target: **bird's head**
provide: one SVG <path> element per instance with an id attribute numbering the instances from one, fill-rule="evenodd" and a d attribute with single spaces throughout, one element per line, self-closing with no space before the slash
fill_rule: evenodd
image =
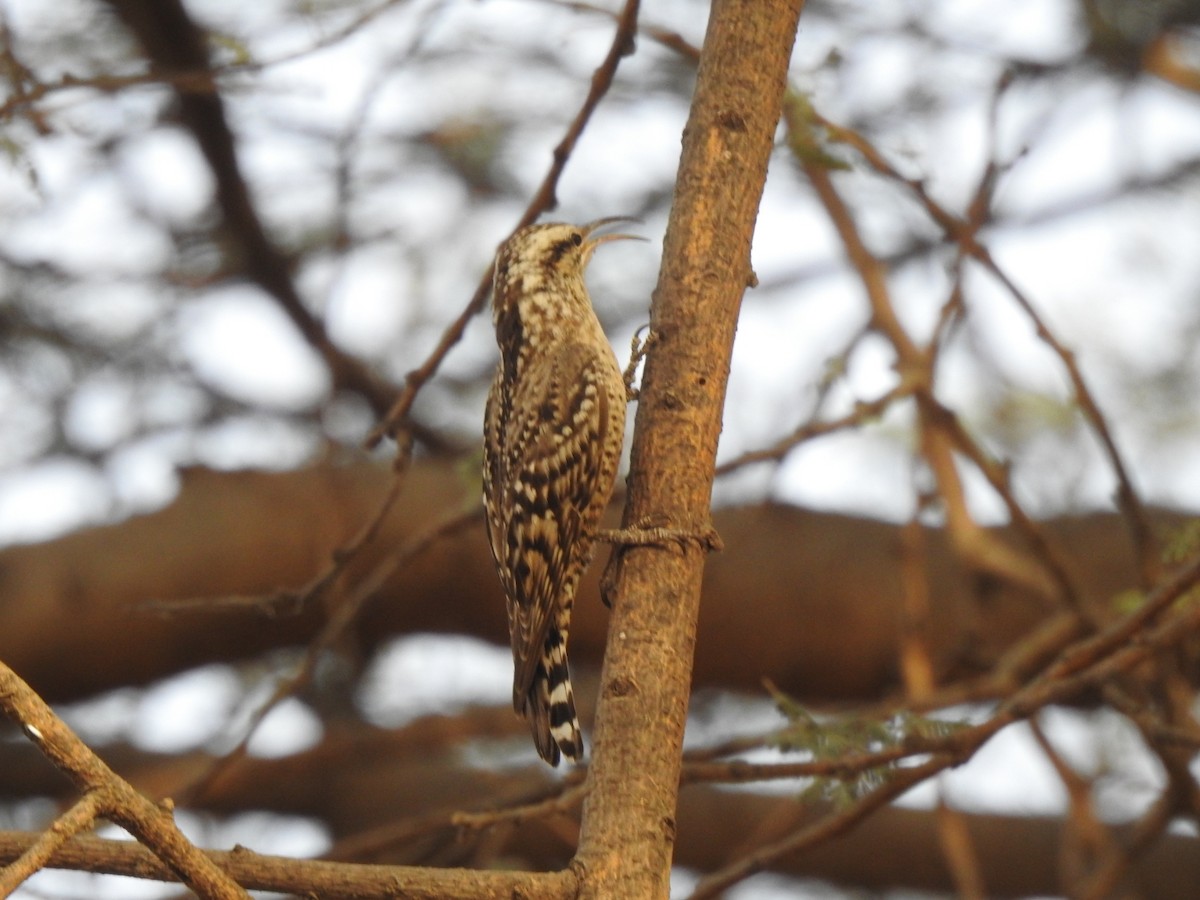
<path id="1" fill-rule="evenodd" d="M 503 244 L 497 256 L 496 286 L 518 283 L 518 290 L 531 290 L 543 283 L 582 276 L 595 250 L 604 243 L 622 239 L 645 240 L 642 236 L 617 232 L 603 232 L 604 227 L 620 222 L 637 221 L 628 217 L 617 216 L 603 218 L 581 225 L 562 223 L 548 223 L 531 225 L 518 231 Z"/>

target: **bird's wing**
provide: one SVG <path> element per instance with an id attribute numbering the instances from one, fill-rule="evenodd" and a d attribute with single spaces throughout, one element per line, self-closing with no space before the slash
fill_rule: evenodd
<path id="1" fill-rule="evenodd" d="M 585 533 L 600 512 L 594 507 L 607 501 L 605 486 L 599 484 L 611 404 L 623 400 L 612 396 L 605 377 L 606 361 L 596 349 L 580 344 L 567 344 L 543 360 L 516 386 L 506 423 L 493 411 L 497 430 L 504 426 L 501 458 L 490 462 L 491 487 L 497 500 L 494 521 L 489 523 L 490 536 L 506 588 L 514 666 L 514 704 L 521 704 L 533 681 L 550 626 L 555 621 L 564 590 L 572 591 L 590 555 L 590 537 Z"/>

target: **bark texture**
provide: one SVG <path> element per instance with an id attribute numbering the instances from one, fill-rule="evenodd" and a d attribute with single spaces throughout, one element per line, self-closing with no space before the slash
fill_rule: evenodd
<path id="1" fill-rule="evenodd" d="M 651 310 L 652 349 L 647 361 L 636 421 L 624 527 L 661 526 L 702 534 L 709 528 L 711 491 L 734 334 L 744 291 L 752 281 L 750 246 L 786 81 L 786 74 L 801 6 L 800 0 L 717 0 L 712 7 L 687 124 L 659 278 Z M 687 716 L 705 552 L 702 540 L 675 546 L 631 548 L 617 556 L 615 605 L 602 672 L 591 767 L 577 862 L 584 870 L 581 898 L 667 898 L 676 833 L 675 812 L 684 726 Z"/>

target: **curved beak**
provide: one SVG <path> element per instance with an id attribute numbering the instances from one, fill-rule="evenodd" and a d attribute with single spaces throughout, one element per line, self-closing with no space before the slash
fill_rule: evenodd
<path id="1" fill-rule="evenodd" d="M 619 240 L 632 240 L 647 241 L 648 239 L 642 236 L 628 233 L 614 232 L 599 234 L 597 232 L 607 226 L 617 223 L 624 222 L 640 224 L 640 219 L 628 216 L 611 216 L 598 219 L 581 226 L 586 241 L 583 248 L 585 265 L 597 247 L 604 243 Z"/>

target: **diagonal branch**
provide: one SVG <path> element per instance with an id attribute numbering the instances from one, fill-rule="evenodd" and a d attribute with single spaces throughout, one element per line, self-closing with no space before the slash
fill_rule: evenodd
<path id="1" fill-rule="evenodd" d="M 1051 665 L 1001 703 L 991 717 L 979 725 L 949 735 L 926 748 L 932 751 L 927 759 L 908 766 L 892 769 L 884 783 L 846 808 L 746 854 L 702 879 L 689 900 L 713 897 L 739 881 L 768 867 L 775 859 L 821 844 L 858 826 L 874 812 L 918 783 L 967 760 L 996 734 L 1010 724 L 1030 717 L 1041 709 L 1105 684 L 1118 675 L 1132 671 L 1162 649 L 1173 646 L 1200 627 L 1200 606 L 1181 602 L 1200 580 L 1200 556 L 1155 590 L 1141 610 L 1099 635 L 1080 640 Z M 1148 626 L 1137 642 L 1125 642 L 1121 638 L 1134 625 Z M 1143 825 L 1149 832 L 1160 816 L 1151 816 Z M 1160 614 L 1161 622 L 1149 627 Z"/>
<path id="2" fill-rule="evenodd" d="M 982 571 L 1010 579 L 1046 597 L 1054 597 L 1077 609 L 1079 596 L 1060 553 L 1048 543 L 1005 486 L 1002 474 L 970 439 L 953 414 L 938 401 L 933 390 L 934 347 L 921 348 L 907 332 L 896 313 L 888 287 L 886 267 L 869 251 L 847 206 L 834 184 L 826 160 L 806 149 L 808 109 L 797 96 L 787 108 L 787 119 L 797 160 L 829 216 L 867 295 L 873 327 L 890 342 L 897 356 L 896 367 L 903 384 L 912 384 L 920 423 L 921 451 L 936 479 L 946 511 L 948 533 L 963 556 Z M 996 539 L 994 535 L 979 526 L 967 507 L 963 482 L 952 455 L 956 446 L 972 458 L 1005 502 L 1014 521 L 1020 525 L 1039 555 L 1036 561 Z"/>
<path id="3" fill-rule="evenodd" d="M 71 779 L 91 799 L 75 806 L 74 812 L 55 824 L 69 832 L 87 827 L 82 817 L 103 815 L 125 828 L 154 854 L 172 873 L 203 897 L 215 900 L 243 900 L 249 896 L 229 875 L 188 841 L 175 824 L 169 803 L 157 806 L 118 776 L 86 746 L 34 691 L 7 666 L 0 662 L 0 708 L 8 717 L 21 725 L 26 735 L 51 762 Z M 13 865 L 43 864 L 55 848 L 49 840 L 44 840 Z M 33 874 L 14 868 L 2 876 L 5 880 Z"/>
<path id="4" fill-rule="evenodd" d="M 931 197 L 922 180 L 904 176 L 864 137 L 853 129 L 838 125 L 814 112 L 814 118 L 827 132 L 831 140 L 844 143 L 857 151 L 876 172 L 912 191 L 927 213 L 942 230 L 947 239 L 959 245 L 960 252 L 974 258 L 1005 288 L 1033 325 L 1037 335 L 1061 361 L 1070 380 L 1081 410 L 1102 444 L 1117 482 L 1117 499 L 1125 517 L 1140 564 L 1143 587 L 1153 584 L 1159 573 L 1159 552 L 1146 510 L 1134 486 L 1125 461 L 1117 446 L 1107 422 L 1083 376 L 1073 352 L 1061 342 L 1046 324 L 1030 299 L 996 263 L 989 250 L 977 237 L 982 222 L 966 221 L 947 210 Z"/>
<path id="5" fill-rule="evenodd" d="M 620 60 L 634 51 L 639 0 L 627 0 L 618 20 L 612 42 L 604 59 L 593 74 L 588 94 L 563 137 L 555 148 L 551 165 L 512 233 L 533 222 L 543 212 L 557 206 L 557 185 L 575 147 L 593 113 L 611 86 Z M 493 274 L 490 262 L 471 299 L 459 315 L 446 329 L 434 350 L 420 366 L 407 374 L 404 387 L 381 421 L 371 432 L 364 443 L 369 450 L 378 445 L 386 435 L 394 437 L 408 414 L 419 390 L 436 372 L 448 352 L 461 338 L 472 318 L 481 311 L 491 286 Z"/>
<path id="6" fill-rule="evenodd" d="M 212 78 L 198 80 L 194 74 L 210 71 L 203 32 L 189 16 L 180 0 L 107 0 L 143 46 L 152 67 L 167 77 L 175 73 L 191 73 L 188 83 L 173 81 L 182 121 L 196 141 L 215 179 L 217 203 L 239 252 L 239 261 L 247 278 L 272 297 L 310 345 L 324 360 L 335 388 L 361 394 L 378 414 L 388 408 L 395 390 L 368 367 L 336 346 L 325 331 L 324 324 L 306 307 L 291 276 L 289 260 L 266 233 L 237 160 L 235 140 L 226 117 L 224 103 Z"/>

